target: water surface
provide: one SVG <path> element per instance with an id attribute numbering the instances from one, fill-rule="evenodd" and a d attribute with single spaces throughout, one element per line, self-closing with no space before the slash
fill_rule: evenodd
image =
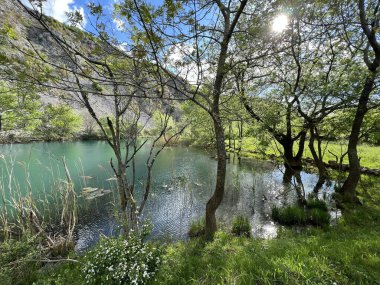
<path id="1" fill-rule="evenodd" d="M 12 145 L 0 145 L 0 153 L 5 159 L 0 160 L 0 183 L 7 200 L 17 189 L 24 195 L 49 199 L 49 192 L 54 191 L 57 181 L 66 179 L 61 158 L 65 157 L 76 191 L 79 196 L 80 211 L 76 234 L 78 251 L 86 248 L 99 238 L 99 234 L 112 235 L 118 230 L 114 215 L 117 199 L 116 182 L 111 179 L 113 175 L 109 161 L 113 156 L 111 148 L 104 141 L 88 141 L 86 142 L 39 143 Z M 165 149 L 159 156 L 153 169 L 152 191 L 143 214 L 144 219 L 149 219 L 153 226 L 153 238 L 186 239 L 190 222 L 203 216 L 206 202 L 213 192 L 215 184 L 216 162 L 212 154 L 196 148 L 178 146 Z M 297 203 L 297 193 L 293 185 L 283 185 L 283 169 L 277 165 L 266 161 L 243 158 L 240 165 L 237 160 L 230 159 L 227 168 L 226 191 L 221 207 L 217 211 L 218 219 L 228 225 L 234 215 L 240 214 L 249 217 L 251 223 L 253 236 L 263 237 L 274 236 L 277 229 L 270 218 L 271 207 Z M 147 146 L 142 148 L 136 158 L 137 164 L 137 193 L 141 193 L 145 182 L 146 172 L 145 163 L 149 150 Z M 113 191 L 109 194 L 88 201 L 80 195 L 84 187 L 94 187 Z M 318 178 L 315 174 L 301 172 L 305 196 L 313 190 Z M 325 187 L 320 191 L 319 195 L 329 199 L 333 187 Z M 15 178 L 9 183 L 9 175 Z"/>

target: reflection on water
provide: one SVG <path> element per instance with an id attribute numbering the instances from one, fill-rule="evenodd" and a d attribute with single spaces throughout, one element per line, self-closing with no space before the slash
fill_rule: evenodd
<path id="1" fill-rule="evenodd" d="M 117 196 L 116 185 L 109 163 L 113 153 L 105 142 L 74 142 L 72 143 L 41 143 L 10 146 L 6 145 L 0 146 L 0 154 L 14 158 L 14 161 L 24 161 L 30 171 L 30 182 L 34 196 L 42 195 L 42 189 L 50 189 L 53 182 L 57 177 L 64 178 L 60 158 L 65 155 L 74 183 L 76 192 L 80 194 L 83 188 L 93 187 L 112 191 L 112 193 L 88 200 L 79 195 L 80 211 L 76 234 L 78 250 L 82 250 L 98 239 L 100 234 L 109 235 L 115 234 L 118 229 L 114 214 Z M 153 225 L 153 238 L 186 239 L 190 222 L 203 216 L 206 203 L 213 191 L 215 183 L 216 161 L 210 154 L 195 148 L 183 147 L 173 147 L 164 150 L 160 155 L 153 169 L 152 191 L 143 213 L 143 218 L 150 220 Z M 283 169 L 273 163 L 254 159 L 242 159 L 240 166 L 237 160 L 231 159 L 228 164 L 225 197 L 217 213 L 218 219 L 228 225 L 231 221 L 234 215 L 244 215 L 250 217 L 253 237 L 276 237 L 276 227 L 270 217 L 272 207 L 298 203 L 301 194 L 305 196 L 312 192 L 318 180 L 317 175 L 300 171 L 298 179 L 294 177 L 287 183 L 283 184 Z M 145 146 L 137 156 L 137 193 L 141 193 L 144 186 L 146 173 L 144 165 L 149 149 Z M 26 172 L 19 164 L 15 164 L 14 175 L 20 178 L 19 186 L 26 194 L 27 184 L 22 182 Z M 321 189 L 318 193 L 318 197 L 330 200 L 333 189 L 332 185 Z"/>

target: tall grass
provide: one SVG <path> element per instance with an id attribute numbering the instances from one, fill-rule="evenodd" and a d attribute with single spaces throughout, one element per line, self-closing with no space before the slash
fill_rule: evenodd
<path id="1" fill-rule="evenodd" d="M 66 180 L 61 179 L 59 176 L 54 176 L 54 168 L 59 170 L 59 165 L 50 165 L 45 173 L 49 173 L 52 177 L 53 183 L 49 186 L 42 183 L 42 189 L 33 189 L 31 177 L 30 164 L 26 162 L 17 161 L 12 157 L 5 157 L 3 154 L 0 158 L 1 169 L 0 180 L 0 194 L 1 198 L 0 209 L 0 239 L 4 241 L 11 239 L 21 239 L 25 233 L 30 233 L 41 236 L 43 241 L 44 245 L 50 249 L 59 251 L 68 249 L 73 247 L 74 230 L 77 222 L 77 209 L 78 211 L 77 197 L 71 177 L 70 172 L 63 157 L 61 162 L 65 170 Z M 23 175 L 16 175 L 17 171 L 17 167 L 22 168 Z M 57 232 L 52 229 L 59 229 Z"/>

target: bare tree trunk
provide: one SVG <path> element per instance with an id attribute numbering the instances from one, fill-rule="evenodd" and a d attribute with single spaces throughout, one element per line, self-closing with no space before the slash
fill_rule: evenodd
<path id="1" fill-rule="evenodd" d="M 206 215 L 205 236 L 208 240 L 212 239 L 214 234 L 217 230 L 216 215 L 216 211 L 223 199 L 224 195 L 225 186 L 226 166 L 226 154 L 224 136 L 224 132 L 222 124 L 219 117 L 214 120 L 214 126 L 216 134 L 217 161 L 217 168 L 216 183 L 215 190 L 212 196 L 207 203 L 206 208 Z"/>
<path id="2" fill-rule="evenodd" d="M 329 176 L 326 168 L 323 162 L 322 153 L 320 147 L 320 138 L 316 135 L 315 128 L 313 125 L 310 129 L 310 133 L 309 148 L 313 157 L 314 162 L 318 169 L 319 175 L 319 177 L 315 187 L 314 190 L 316 192 L 320 189 L 328 178 Z M 318 154 L 315 149 L 314 144 L 316 138 L 318 141 Z"/>
<path id="3" fill-rule="evenodd" d="M 285 170 L 283 176 L 283 183 L 286 184 L 291 184 L 292 180 L 292 178 L 295 174 L 295 172 L 292 168 L 288 167 L 287 168 L 285 164 Z"/>
<path id="4" fill-rule="evenodd" d="M 230 10 L 221 1 L 217 0 L 216 2 L 224 18 L 224 24 L 223 39 L 220 45 L 220 50 L 217 67 L 213 89 L 211 110 L 210 114 L 213 119 L 216 140 L 217 156 L 217 173 L 215 190 L 212 196 L 207 203 L 206 208 L 206 213 L 205 218 L 206 222 L 205 227 L 205 238 L 211 240 L 217 229 L 216 218 L 216 211 L 223 199 L 225 187 L 226 165 L 225 135 L 220 115 L 219 105 L 220 103 L 220 97 L 222 93 L 222 87 L 224 78 L 227 72 L 226 66 L 228 46 L 237 23 L 248 1 L 249 0 L 244 0 L 240 1 L 240 4 L 232 21 L 230 19 Z"/>
<path id="5" fill-rule="evenodd" d="M 283 148 L 283 153 L 285 170 L 283 178 L 283 183 L 291 183 L 291 178 L 295 175 L 297 171 L 299 172 L 302 168 L 302 158 L 305 142 L 306 136 L 306 132 L 303 132 L 300 137 L 299 148 L 295 156 L 293 152 L 294 143 L 294 139 L 287 137 L 283 137 L 279 142 Z"/>
<path id="6" fill-rule="evenodd" d="M 295 188 L 297 193 L 298 203 L 301 207 L 302 206 L 306 205 L 306 200 L 304 187 L 301 176 L 300 171 L 295 171 L 295 173 L 294 175 L 296 179 L 296 183 Z"/>
<path id="7" fill-rule="evenodd" d="M 365 115 L 368 110 L 367 105 L 369 100 L 369 96 L 372 91 L 374 87 L 375 77 L 375 73 L 371 72 L 367 77 L 362 91 L 360 96 L 358 105 L 354 119 L 349 139 L 348 148 L 348 155 L 350 168 L 349 169 L 349 174 L 342 187 L 342 191 L 345 199 L 347 201 L 353 202 L 357 199 L 356 194 L 356 188 L 360 178 L 360 163 L 357 152 L 357 147 L 359 140 L 360 135 L 360 131 L 363 121 Z"/>
<path id="8" fill-rule="evenodd" d="M 233 123 L 229 122 L 229 137 L 228 144 L 230 151 L 231 149 L 231 136 L 232 130 L 231 132 L 232 127 L 231 124 Z"/>
<path id="9" fill-rule="evenodd" d="M 292 168 L 290 169 L 298 170 L 302 169 L 302 158 L 304 147 L 306 135 L 306 131 L 301 135 L 299 143 L 299 148 L 296 155 L 293 154 L 294 140 L 291 138 L 284 138 L 280 141 L 279 142 L 282 146 L 283 148 L 284 162 L 285 167 Z"/>

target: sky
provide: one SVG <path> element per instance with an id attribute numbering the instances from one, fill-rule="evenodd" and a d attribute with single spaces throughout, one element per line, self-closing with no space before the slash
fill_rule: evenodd
<path id="1" fill-rule="evenodd" d="M 113 35 L 117 38 L 119 42 L 118 46 L 123 49 L 125 49 L 123 43 L 127 43 L 128 39 L 122 30 L 121 21 L 112 17 L 113 5 L 122 1 L 123 0 L 49 0 L 45 0 L 43 7 L 43 14 L 50 16 L 63 23 L 67 21 L 66 13 L 78 10 L 82 14 L 83 20 L 82 26 L 81 28 L 87 31 L 96 33 L 92 25 L 95 21 L 95 19 L 89 12 L 87 6 L 90 1 L 96 4 L 101 4 L 106 15 L 110 15 L 110 19 L 106 21 L 108 25 L 114 25 L 111 27 L 107 27 L 108 31 L 113 31 Z M 286 27 L 288 23 L 288 18 L 284 15 L 279 15 L 274 21 L 272 29 L 275 32 L 282 32 Z M 193 65 L 181 71 L 184 78 L 188 78 L 191 81 L 197 81 L 197 67 L 194 63 Z M 184 54 L 181 52 L 183 48 L 176 48 L 171 51 L 170 60 L 174 62 L 184 57 Z M 163 0 L 145 0 L 154 5 L 158 5 L 162 3 Z M 30 5 L 28 0 L 20 0 L 25 4 Z"/>
<path id="2" fill-rule="evenodd" d="M 86 30 L 88 29 L 91 30 L 90 20 L 92 16 L 90 15 L 88 10 L 87 5 L 91 0 L 46 0 L 43 6 L 43 14 L 50 16 L 63 23 L 67 22 L 66 12 L 72 12 L 78 10 L 82 14 L 83 18 L 82 28 Z M 96 0 L 90 2 L 95 2 L 95 5 L 99 3 L 106 9 L 111 13 L 113 4 L 121 0 Z M 22 0 L 23 3 L 30 6 L 29 0 Z M 116 22 L 115 25 L 116 28 Z"/>
<path id="3" fill-rule="evenodd" d="M 96 4 L 101 4 L 104 9 L 108 10 L 109 14 L 113 13 L 112 12 L 112 8 L 115 3 L 121 2 L 121 0 L 60 0 L 47 0 L 43 6 L 43 13 L 54 18 L 59 21 L 63 23 L 67 21 L 66 12 L 71 12 L 75 10 L 79 10 L 82 15 L 84 19 L 83 23 L 83 27 L 86 31 L 87 29 L 91 30 L 90 21 L 92 16 L 89 13 L 87 6 L 88 2 L 93 2 Z M 147 2 L 154 4 L 158 4 L 162 2 L 162 0 L 148 0 Z M 23 3 L 30 6 L 29 0 L 22 0 Z M 117 28 L 118 22 L 114 21 L 115 28 Z"/>

